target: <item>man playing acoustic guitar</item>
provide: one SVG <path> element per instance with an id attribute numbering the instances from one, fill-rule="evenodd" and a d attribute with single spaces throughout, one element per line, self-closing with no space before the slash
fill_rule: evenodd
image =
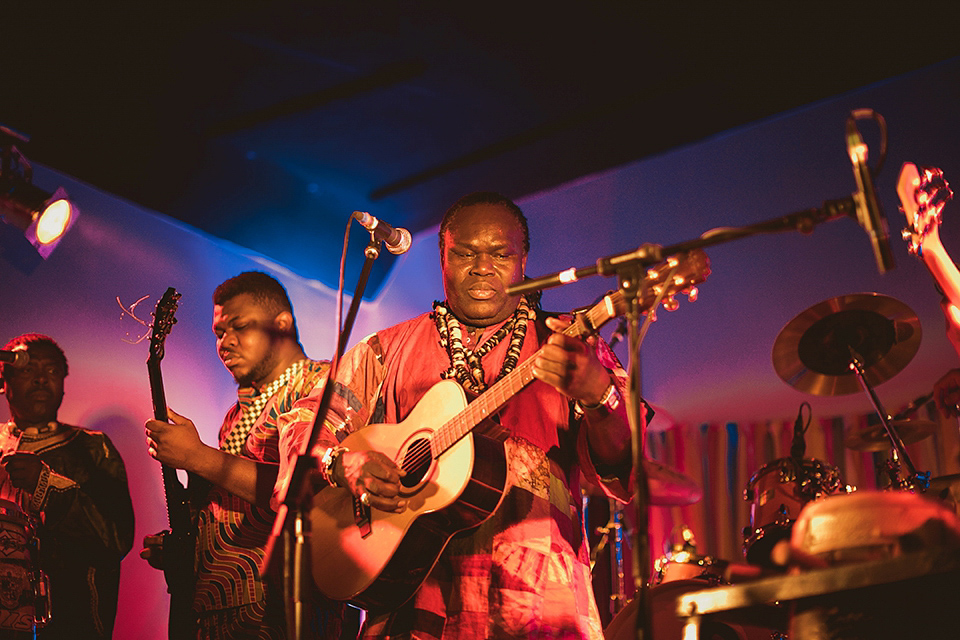
<path id="1" fill-rule="evenodd" d="M 543 637 L 602 637 L 581 523 L 580 475 L 625 502 L 630 471 L 630 432 L 624 407 L 625 375 L 610 349 L 599 339 L 582 340 L 562 332 L 571 321 L 547 316 L 532 298 L 508 296 L 505 288 L 523 278 L 529 243 L 526 219 L 517 205 L 497 193 L 481 192 L 463 197 L 447 211 L 440 228 L 441 267 L 446 300 L 429 312 L 368 337 L 345 354 L 325 431 L 314 454 L 320 458 L 320 473 L 330 484 L 315 495 L 312 522 L 314 579 L 328 596 L 351 581 L 321 530 L 347 520 L 324 512 L 337 509 L 337 495 L 347 495 L 362 516 L 334 537 L 349 547 L 356 528 L 356 544 L 370 547 L 352 550 L 365 566 L 371 564 L 407 513 L 423 509 L 420 528 L 413 524 L 390 563 L 411 563 L 410 568 L 393 572 L 385 586 L 373 585 L 363 594 L 340 594 L 369 608 L 364 637 L 468 638 Z M 485 391 L 499 379 L 511 379 L 520 371 L 529 371 L 503 403 L 497 427 L 478 425 L 475 433 L 457 440 L 442 429 L 418 435 L 416 422 L 452 411 L 445 402 L 433 407 L 436 387 L 461 387 L 487 401 Z M 397 432 L 404 461 L 382 450 L 358 448 L 353 439 L 379 432 Z M 448 491 L 443 477 L 460 473 L 463 467 L 472 467 L 463 491 L 446 510 L 434 511 L 431 501 Z M 437 542 L 435 528 L 464 515 L 467 531 Z M 414 586 L 405 592 L 398 581 L 411 576 Z"/>

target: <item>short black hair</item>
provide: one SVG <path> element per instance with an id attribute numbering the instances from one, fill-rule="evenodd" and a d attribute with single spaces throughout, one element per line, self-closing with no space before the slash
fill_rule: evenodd
<path id="1" fill-rule="evenodd" d="M 63 350 L 57 342 L 52 338 L 46 335 L 38 333 L 26 333 L 14 338 L 1 348 L 4 350 L 13 350 L 24 349 L 28 350 L 35 346 L 47 346 L 62 363 L 64 370 L 64 375 L 67 375 L 69 371 L 67 359 Z M 0 362 L 0 379 L 2 379 L 5 367 L 11 365 Z"/>
<path id="2" fill-rule="evenodd" d="M 298 332 L 293 307 L 286 290 L 280 282 L 268 274 L 257 271 L 247 271 L 230 278 L 218 285 L 213 294 L 213 303 L 220 306 L 237 296 L 243 294 L 250 294 L 259 306 L 275 316 L 285 311 L 289 312 L 294 317 L 293 324 L 293 337 L 299 341 Z"/>
<path id="3" fill-rule="evenodd" d="M 481 204 L 502 206 L 513 215 L 521 227 L 523 234 L 523 251 L 528 254 L 530 246 L 528 224 L 526 218 L 522 211 L 513 201 L 499 193 L 491 191 L 478 191 L 466 195 L 457 200 L 445 213 L 440 225 L 439 234 L 439 246 L 442 257 L 444 250 L 444 235 L 448 228 L 452 225 L 457 213 L 468 207 Z"/>

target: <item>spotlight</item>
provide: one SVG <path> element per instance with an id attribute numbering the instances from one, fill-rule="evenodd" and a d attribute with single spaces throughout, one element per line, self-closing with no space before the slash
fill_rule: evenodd
<path id="1" fill-rule="evenodd" d="M 28 138 L 0 125 L 0 216 L 9 224 L 24 232 L 26 239 L 45 260 L 72 224 L 76 215 L 76 209 L 70 202 L 64 189 L 60 187 L 52 194 L 32 184 L 32 167 L 15 145 L 16 141 L 28 142 Z"/>

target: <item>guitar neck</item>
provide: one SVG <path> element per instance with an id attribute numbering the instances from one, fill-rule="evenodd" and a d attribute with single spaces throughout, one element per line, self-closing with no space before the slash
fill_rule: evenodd
<path id="1" fill-rule="evenodd" d="M 169 525 L 172 531 L 180 531 L 187 530 L 190 526 L 190 520 L 189 507 L 186 501 L 185 490 L 178 477 L 176 469 L 161 463 L 161 471 Z M 168 421 L 166 401 L 159 362 L 152 358 L 147 362 L 154 415 L 155 420 Z"/>
<path id="2" fill-rule="evenodd" d="M 432 438 L 431 447 L 433 456 L 437 457 L 452 446 L 484 420 L 494 415 L 508 401 L 534 379 L 533 370 L 534 362 L 543 351 L 542 347 L 536 353 L 495 383 L 486 391 L 473 401 L 463 410 L 436 431 Z M 573 323 L 562 332 L 571 337 L 584 335 L 599 327 L 603 322 L 616 315 L 614 307 L 623 296 L 618 292 L 606 297 L 605 304 L 597 305 L 581 316 L 576 317 Z"/>
<path id="3" fill-rule="evenodd" d="M 935 228 L 925 236 L 922 243 L 922 260 L 950 303 L 960 308 L 960 271 L 947 253 L 940 240 L 938 232 Z"/>

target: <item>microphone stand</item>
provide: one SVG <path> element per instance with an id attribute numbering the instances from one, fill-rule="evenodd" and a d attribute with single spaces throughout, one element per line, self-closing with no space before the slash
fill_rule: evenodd
<path id="1" fill-rule="evenodd" d="M 630 384 L 626 401 L 631 426 L 637 523 L 635 528 L 634 569 L 638 603 L 636 637 L 640 640 L 652 640 L 652 610 L 648 595 L 650 562 L 648 512 L 650 499 L 648 478 L 643 463 L 643 433 L 645 429 L 645 414 L 641 400 L 638 350 L 644 334 L 639 328 L 640 309 L 638 292 L 647 268 L 660 263 L 667 257 L 759 234 L 787 231 L 798 231 L 805 234 L 811 233 L 817 224 L 843 217 L 858 219 L 855 198 L 851 197 L 825 201 L 823 205 L 743 227 L 713 229 L 694 239 L 665 247 L 647 243 L 632 251 L 599 258 L 594 265 L 568 269 L 537 278 L 523 280 L 508 287 L 507 295 L 519 295 L 571 283 L 593 275 L 617 276 L 627 304 Z M 650 309 L 655 310 L 660 302 L 659 297 Z"/>
<path id="2" fill-rule="evenodd" d="M 292 640 L 304 640 L 303 596 L 302 589 L 305 578 L 310 579 L 310 573 L 303 571 L 305 544 L 309 531 L 309 522 L 304 518 L 313 494 L 310 490 L 309 473 L 317 468 L 317 462 L 311 452 L 321 431 L 332 400 L 335 379 L 340 360 L 350 335 L 374 261 L 379 257 L 381 242 L 371 231 L 371 239 L 364 251 L 365 259 L 343 327 L 338 336 L 337 349 L 305 448 L 297 457 L 265 550 L 265 556 L 260 574 L 266 576 L 274 566 L 277 555 L 275 545 L 282 544 L 282 579 L 286 621 L 288 637 Z"/>

